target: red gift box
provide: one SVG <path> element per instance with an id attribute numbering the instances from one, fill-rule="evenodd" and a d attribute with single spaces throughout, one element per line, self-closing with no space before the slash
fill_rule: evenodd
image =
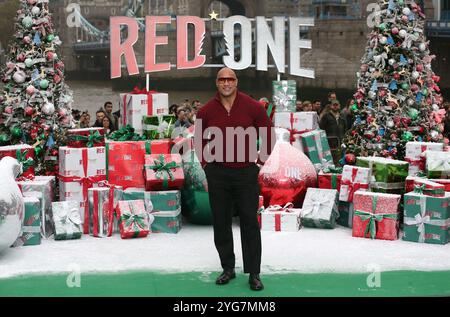
<path id="1" fill-rule="evenodd" d="M 150 224 L 149 215 L 145 209 L 145 205 L 143 200 L 133 200 L 131 201 L 119 201 L 118 206 L 116 211 L 119 221 L 119 227 L 122 240 L 123 239 L 135 238 L 140 237 L 146 237 L 150 232 Z"/>
<path id="2" fill-rule="evenodd" d="M 82 129 L 69 129 L 67 132 L 67 143 L 69 147 L 81 148 L 82 147 L 94 147 L 105 146 L 105 128 L 84 128 Z"/>
<path id="3" fill-rule="evenodd" d="M 182 189 L 184 182 L 184 173 L 182 167 L 182 162 L 180 154 L 151 154 L 149 155 L 145 155 L 145 186 L 146 190 L 151 191 L 163 190 Z"/>
<path id="4" fill-rule="evenodd" d="M 423 179 L 423 178 L 416 176 L 407 176 L 406 180 L 405 181 L 405 191 L 406 193 L 411 192 L 414 190 L 414 183 L 416 179 Z"/>
<path id="5" fill-rule="evenodd" d="M 436 182 L 431 181 L 426 179 L 415 179 L 414 182 L 414 192 L 425 195 L 435 197 L 444 197 L 445 195 L 445 186 Z"/>
<path id="6" fill-rule="evenodd" d="M 398 229 L 399 225 L 398 216 L 398 207 L 401 197 L 400 195 L 379 193 L 358 191 L 354 194 L 354 210 L 352 234 L 353 237 L 365 237 L 386 240 L 394 240 L 398 239 Z"/>
<path id="7" fill-rule="evenodd" d="M 318 187 L 324 189 L 335 189 L 339 191 L 340 191 L 341 182 L 342 174 L 330 173 L 325 173 L 321 170 L 318 175 Z"/>
<path id="8" fill-rule="evenodd" d="M 430 181 L 444 185 L 444 190 L 447 191 L 445 192 L 450 191 L 450 179 L 430 179 Z"/>
<path id="9" fill-rule="evenodd" d="M 33 147 L 29 145 L 23 144 L 18 145 L 6 146 L 0 147 L 0 161 L 4 156 L 9 156 L 15 158 L 22 166 L 22 174 L 18 178 L 24 180 L 29 178 L 30 180 L 34 179 L 35 173 L 35 167 L 34 169 L 35 161 L 35 152 Z"/>
<path id="10" fill-rule="evenodd" d="M 145 155 L 154 153 L 157 154 L 169 154 L 173 143 L 173 141 L 169 139 L 162 139 L 164 140 L 141 141 L 110 141 L 106 143 L 107 155 L 106 153 L 107 167 L 107 178 L 110 183 L 116 185 L 121 186 L 125 189 L 130 187 L 135 188 L 144 188 L 145 186 L 144 171 Z"/>

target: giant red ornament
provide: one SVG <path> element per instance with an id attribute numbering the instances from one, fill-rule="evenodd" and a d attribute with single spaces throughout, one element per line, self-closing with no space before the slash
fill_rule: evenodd
<path id="1" fill-rule="evenodd" d="M 314 166 L 307 156 L 299 150 L 295 148 L 287 142 L 277 141 L 271 154 L 267 161 L 261 169 L 259 175 L 259 181 L 261 194 L 264 198 L 264 204 L 266 207 L 270 205 L 284 205 L 290 201 L 297 207 L 301 207 L 308 187 L 315 187 L 317 184 L 317 175 Z"/>

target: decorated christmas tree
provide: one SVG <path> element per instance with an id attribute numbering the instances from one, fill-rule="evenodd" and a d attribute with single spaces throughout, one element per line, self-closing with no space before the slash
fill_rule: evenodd
<path id="1" fill-rule="evenodd" d="M 357 91 L 354 95 L 355 103 L 351 108 L 355 119 L 354 124 L 345 137 L 343 143 L 346 154 L 344 159 L 345 163 L 352 163 L 356 156 L 378 156 L 397 159 L 403 159 L 405 154 L 405 146 L 408 141 L 444 142 L 442 119 L 446 112 L 441 108 L 443 100 L 438 85 L 440 78 L 433 73 L 431 63 L 435 56 L 430 54 L 429 45 L 424 33 L 425 16 L 420 7 L 413 1 L 399 0 L 377 1 L 381 9 L 375 21 L 375 25 L 368 37 L 368 42 L 358 77 Z"/>
<path id="2" fill-rule="evenodd" d="M 6 58 L 6 65 L 1 72 L 1 78 L 4 84 L 3 91 L 0 92 L 0 145 L 21 144 L 19 143 L 29 144 L 34 147 L 36 159 L 35 164 L 36 173 L 42 175 L 53 175 L 57 173 L 58 159 L 58 146 L 64 143 L 64 133 L 67 128 L 73 127 L 73 121 L 71 112 L 72 102 L 72 95 L 64 81 L 64 64 L 57 53 L 61 42 L 54 29 L 48 6 L 50 0 L 21 0 L 15 21 L 15 32 L 14 37 L 8 48 L 8 54 Z"/>

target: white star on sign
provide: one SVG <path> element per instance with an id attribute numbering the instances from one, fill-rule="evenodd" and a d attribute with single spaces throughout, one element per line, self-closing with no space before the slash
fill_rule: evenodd
<path id="1" fill-rule="evenodd" d="M 208 15 L 210 16 L 210 20 L 217 20 L 218 15 L 214 10 Z"/>

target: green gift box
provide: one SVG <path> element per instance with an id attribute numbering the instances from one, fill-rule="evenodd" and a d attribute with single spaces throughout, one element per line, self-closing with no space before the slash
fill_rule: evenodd
<path id="1" fill-rule="evenodd" d="M 41 223 L 41 204 L 40 200 L 36 197 L 29 196 L 31 197 L 24 197 L 25 214 L 24 221 L 22 228 L 22 235 L 17 239 L 13 245 L 14 247 L 23 246 L 37 245 L 41 244 L 41 229 L 40 231 Z"/>
<path id="2" fill-rule="evenodd" d="M 426 151 L 426 167 L 427 177 L 430 179 L 445 179 L 450 178 L 450 152 L 432 151 Z"/>
<path id="3" fill-rule="evenodd" d="M 69 201 L 55 202 L 52 203 L 52 210 L 54 219 L 55 227 L 55 240 L 62 240 L 77 239 L 81 238 L 82 232 L 82 224 L 80 215 L 79 210 L 79 202 L 73 201 L 67 200 Z"/>
<path id="4" fill-rule="evenodd" d="M 333 159 L 327 138 L 326 132 L 323 130 L 315 130 L 313 131 L 304 133 L 300 135 L 302 143 L 303 148 L 305 153 L 309 158 L 312 162 L 317 170 L 322 170 L 333 165 Z"/>
<path id="5" fill-rule="evenodd" d="M 272 81 L 273 95 L 273 101 L 276 107 L 276 112 L 296 112 L 296 106 L 297 96 L 296 81 L 294 80 L 284 80 L 280 81 Z"/>
<path id="6" fill-rule="evenodd" d="M 171 115 L 160 115 L 158 116 L 144 116 L 142 120 L 143 131 L 143 135 L 148 139 L 152 140 L 157 139 L 171 138 L 174 126 L 176 120 L 175 116 Z"/>
<path id="7" fill-rule="evenodd" d="M 180 209 L 181 203 L 181 194 L 179 190 L 172 190 L 170 191 L 151 191 L 145 192 L 144 199 L 147 205 L 150 201 L 153 206 L 152 210 L 153 212 L 166 211 L 176 211 Z"/>
<path id="8" fill-rule="evenodd" d="M 328 229 L 336 228 L 336 220 L 339 216 L 338 205 L 338 191 L 333 189 L 308 188 L 303 204 L 301 214 L 301 221 L 304 227 L 310 227 Z"/>
<path id="9" fill-rule="evenodd" d="M 382 183 L 396 183 L 396 185 L 390 185 L 390 188 L 399 188 L 404 186 L 404 183 L 408 175 L 409 163 L 404 161 L 390 159 L 378 157 L 357 157 L 356 166 L 367 167 L 371 169 L 372 176 L 371 179 L 371 186 L 374 186 L 378 188 L 384 188 Z"/>
<path id="10" fill-rule="evenodd" d="M 171 211 L 175 211 L 179 209 L 181 205 L 181 194 L 179 190 L 163 191 L 144 191 L 144 189 L 138 188 L 129 188 L 123 191 L 123 200 L 144 200 L 146 209 L 148 212 Z"/>
<path id="11" fill-rule="evenodd" d="M 403 240 L 422 243 L 439 244 L 447 244 L 450 240 L 450 192 L 446 192 L 445 197 L 434 197 L 411 192 L 404 195 L 404 207 Z"/>
<path id="12" fill-rule="evenodd" d="M 177 233 L 181 230 L 182 222 L 181 207 L 176 210 L 170 211 L 166 211 L 150 212 L 154 216 L 154 220 L 151 226 L 151 231 L 154 233 Z"/>
<path id="13" fill-rule="evenodd" d="M 349 202 L 342 201 L 338 201 L 338 208 L 339 216 L 336 221 L 339 225 L 350 228 L 352 228 L 353 224 L 353 220 L 354 210 L 353 203 Z"/>

